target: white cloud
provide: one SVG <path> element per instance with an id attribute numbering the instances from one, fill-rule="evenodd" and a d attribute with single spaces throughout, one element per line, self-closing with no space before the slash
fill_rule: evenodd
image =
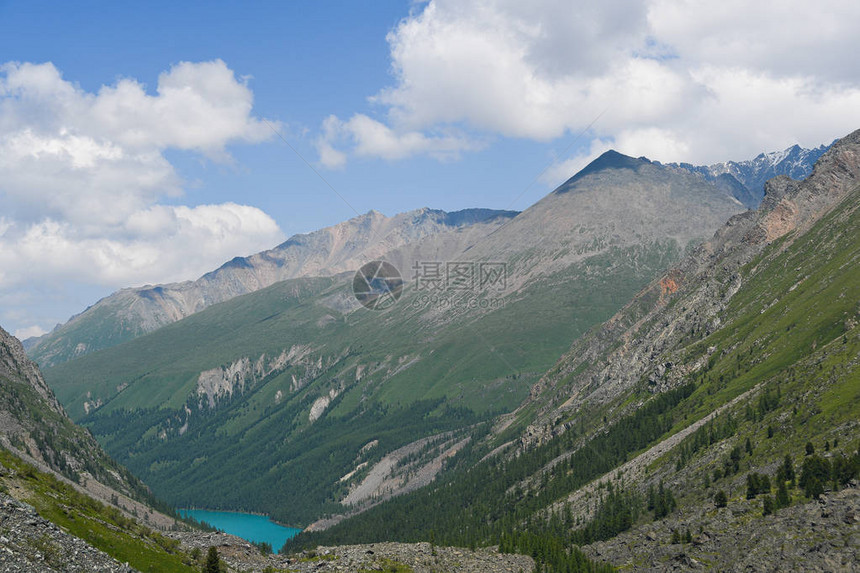
<path id="1" fill-rule="evenodd" d="M 376 157 L 391 160 L 401 159 L 420 154 L 426 154 L 441 160 L 455 159 L 464 151 L 479 149 L 483 144 L 460 134 L 427 135 L 418 131 L 397 132 L 385 124 L 362 114 L 356 114 L 345 122 L 331 115 L 323 122 L 324 134 L 316 141 L 322 165 L 331 168 L 339 168 L 346 163 L 346 155 L 332 146 L 337 142 L 348 141 L 357 156 Z"/>
<path id="2" fill-rule="evenodd" d="M 273 219 L 257 208 L 229 203 L 191 207 L 161 204 L 162 199 L 181 197 L 183 182 L 164 154 L 169 149 L 187 150 L 219 162 L 231 161 L 226 146 L 236 143 L 256 143 L 272 137 L 272 130 L 252 114 L 253 94 L 244 79 L 238 79 L 222 60 L 199 63 L 181 62 L 160 75 L 153 95 L 138 81 L 126 77 L 91 94 L 65 79 L 52 64 L 8 63 L 0 66 L 0 214 L 0 300 L 35 304 L 27 294 L 35 291 L 57 293 L 59 284 L 92 285 L 111 288 L 194 278 L 233 257 L 267 248 L 283 239 L 283 234 Z M 3 308 L 2 317 L 23 325 L 21 332 L 30 335 L 45 325 L 17 309 Z"/>
<path id="3" fill-rule="evenodd" d="M 18 329 L 12 334 L 20 340 L 24 340 L 31 337 L 38 337 L 48 333 L 48 331 L 37 325 L 31 326 Z"/>
<path id="4" fill-rule="evenodd" d="M 221 264 L 228 258 L 241 254 L 248 254 L 272 245 L 283 239 L 283 234 L 273 219 L 257 208 L 228 203 L 193 207 L 156 205 L 135 213 L 111 236 L 88 236 L 73 225 L 48 219 L 35 224 L 8 227 L 0 237 L 0 265 L 5 271 L 0 277 L 0 289 L 22 288 L 35 281 L 71 280 L 117 287 L 195 278 Z"/>
<path id="5" fill-rule="evenodd" d="M 744 157 L 794 144 L 819 145 L 860 126 L 860 61 L 855 56 L 860 46 L 855 24 L 860 18 L 860 4 L 829 0 L 809 11 L 808 2 L 772 0 L 752 4 L 736 0 L 720 3 L 666 0 L 591 2 L 544 0 L 526 3 L 509 0 L 433 0 L 400 22 L 389 34 L 394 83 L 370 99 L 387 112 L 381 125 L 400 137 L 457 129 L 463 138 L 498 135 L 544 141 L 580 131 L 605 110 L 590 134 L 627 153 L 668 161 L 710 162 Z M 342 166 L 348 153 L 392 158 L 389 146 L 362 145 L 359 139 L 344 142 L 323 136 L 327 153 L 338 152 L 337 164 Z M 430 153 L 431 146 L 414 145 L 412 153 Z"/>

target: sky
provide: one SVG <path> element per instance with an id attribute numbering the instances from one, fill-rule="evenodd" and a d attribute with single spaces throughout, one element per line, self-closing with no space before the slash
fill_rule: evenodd
<path id="1" fill-rule="evenodd" d="M 812 148 L 860 128 L 860 3 L 849 1 L 666 1 L 481 0 L 289 2 L 53 2 L 0 0 L 0 326 L 22 338 L 42 334 L 119 288 L 195 279 L 230 259 L 271 248 L 293 234 L 313 231 L 374 209 L 389 215 L 424 207 L 454 210 L 472 207 L 525 209 L 608 148 L 664 162 L 681 161 L 703 164 L 744 159 L 797 144 Z"/>

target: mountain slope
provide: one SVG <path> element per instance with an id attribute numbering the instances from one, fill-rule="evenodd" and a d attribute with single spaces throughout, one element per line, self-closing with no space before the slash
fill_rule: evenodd
<path id="1" fill-rule="evenodd" d="M 194 281 L 121 290 L 105 298 L 45 336 L 27 341 L 26 346 L 32 357 L 44 367 L 55 365 L 81 355 L 124 342 L 157 329 L 210 306 L 290 278 L 336 275 L 345 271 L 354 271 L 366 262 L 386 256 L 396 259 L 427 248 L 426 239 L 437 237 L 431 244 L 434 251 L 443 255 L 463 247 L 463 243 L 488 232 L 496 225 L 514 216 L 515 212 L 472 209 L 449 213 L 425 208 L 391 217 L 372 211 L 334 226 L 307 234 L 294 236 L 275 248 L 247 257 L 237 257 Z"/>
<path id="2" fill-rule="evenodd" d="M 92 479 L 97 480 L 123 494 L 140 499 L 149 498 L 148 491 L 137 479 L 107 456 L 93 437 L 88 431 L 73 424 L 45 382 L 37 366 L 27 358 L 20 342 L 0 328 L 0 445 L 24 457 L 79 483 Z"/>
<path id="3" fill-rule="evenodd" d="M 371 312 L 358 305 L 350 291 L 351 276 L 293 279 L 216 305 L 133 341 L 47 369 L 49 382 L 74 417 L 86 423 L 108 449 L 163 496 L 175 503 L 270 512 L 289 523 L 308 523 L 323 514 L 348 511 L 372 465 L 406 446 L 414 447 L 427 471 L 401 469 L 395 489 L 414 487 L 413 479 L 428 480 L 441 468 L 442 443 L 450 454 L 464 447 L 469 428 L 495 414 L 516 408 L 538 377 L 569 347 L 569 341 L 609 316 L 642 287 L 680 259 L 687 250 L 743 207 L 701 178 L 631 158 L 623 164 L 601 164 L 446 259 L 400 259 L 401 270 L 422 269 L 423 263 L 462 263 L 474 270 L 487 263 L 505 266 L 505 284 L 473 289 L 430 291 L 409 280 L 401 301 L 385 311 Z M 384 484 L 366 484 L 364 502 L 387 493 Z M 419 446 L 432 435 L 436 445 Z"/>
<path id="4" fill-rule="evenodd" d="M 0 526 L 3 547 L 0 564 L 9 571 L 133 571 L 129 564 L 142 570 L 159 571 L 191 571 L 191 558 L 179 549 L 179 544 L 154 531 L 149 527 L 174 528 L 180 525 L 172 518 L 154 509 L 158 504 L 143 484 L 106 455 L 88 431 L 73 424 L 46 385 L 37 366 L 26 358 L 21 343 L 0 328 Z M 147 525 L 137 521 L 138 515 Z"/>
<path id="5" fill-rule="evenodd" d="M 438 538 L 447 543 L 501 544 L 504 550 L 534 550 L 556 571 L 568 566 L 569 556 L 549 549 L 582 544 L 586 553 L 620 566 L 652 569 L 795 570 L 799 567 L 848 571 L 857 558 L 857 524 L 851 509 L 860 502 L 856 481 L 860 475 L 860 327 L 860 130 L 839 141 L 819 160 L 811 176 L 801 183 L 782 177 L 770 182 L 761 209 L 736 216 L 675 269 L 652 283 L 611 319 L 575 342 L 571 350 L 545 375 L 516 414 L 501 418 L 494 428 L 455 459 L 434 485 L 388 502 L 319 533 L 303 533 L 293 544 Z M 827 529 L 810 524 L 823 519 Z M 714 503 L 725 495 L 724 509 Z"/>

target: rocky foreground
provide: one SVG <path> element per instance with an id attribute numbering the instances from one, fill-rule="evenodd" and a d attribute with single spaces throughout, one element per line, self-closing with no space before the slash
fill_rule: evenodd
<path id="1" fill-rule="evenodd" d="M 623 570 L 632 569 L 639 571 L 697 571 L 701 570 L 774 572 L 793 571 L 824 572 L 860 572 L 860 489 L 856 485 L 838 492 L 826 494 L 819 499 L 780 510 L 770 516 L 761 516 L 761 501 L 737 500 L 720 509 L 705 508 L 698 512 L 678 514 L 622 534 L 608 541 L 595 543 L 582 549 L 592 558 L 613 564 Z M 693 540 L 688 543 L 673 543 L 673 529 L 684 535 L 689 528 Z"/>
<path id="2" fill-rule="evenodd" d="M 428 543 L 384 543 L 328 547 L 322 547 L 291 556 L 273 555 L 263 555 L 253 546 L 244 540 L 234 536 L 220 533 L 172 532 L 167 534 L 181 541 L 187 549 L 200 548 L 203 554 L 209 546 L 216 546 L 220 557 L 232 570 L 258 572 L 270 567 L 277 571 L 289 571 L 293 573 L 322 572 L 393 571 L 421 573 L 461 572 L 466 573 L 531 573 L 534 569 L 534 562 L 529 556 L 510 554 L 501 554 L 492 549 L 471 550 L 462 548 L 432 546 Z"/>
<path id="3" fill-rule="evenodd" d="M 0 573 L 45 573 L 59 571 L 68 572 L 129 573 L 135 570 L 127 565 L 120 563 L 105 553 L 94 548 L 84 541 L 65 532 L 54 524 L 40 517 L 33 508 L 4 494 L 0 494 Z"/>

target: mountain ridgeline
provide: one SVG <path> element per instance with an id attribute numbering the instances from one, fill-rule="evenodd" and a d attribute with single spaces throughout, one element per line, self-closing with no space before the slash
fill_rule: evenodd
<path id="1" fill-rule="evenodd" d="M 623 567 L 741 570 L 849 570 L 859 557 L 856 534 L 860 504 L 860 235 L 860 130 L 823 149 L 809 176 L 799 182 L 786 174 L 767 181 L 759 208 L 747 211 L 751 189 L 729 172 L 710 174 L 608 152 L 521 214 L 473 212 L 422 236 L 404 240 L 408 221 L 375 223 L 372 213 L 345 226 L 376 225 L 382 245 L 369 238 L 351 248 L 350 230 L 322 249 L 284 243 L 280 248 L 308 255 L 300 261 L 267 263 L 262 253 L 219 268 L 234 294 L 145 333 L 46 368 L 46 379 L 66 410 L 160 496 L 177 505 L 263 512 L 305 529 L 286 549 L 309 549 L 317 545 L 420 541 L 464 547 L 490 546 L 531 555 L 542 570 L 603 571 L 600 561 Z M 353 268 L 378 256 L 402 269 L 406 283 L 400 301 L 379 311 L 364 309 L 351 294 Z M 284 267 L 296 276 L 264 285 L 264 270 Z M 782 158 L 765 156 L 757 172 L 775 168 L 793 155 L 789 149 Z M 481 279 L 485 267 L 501 272 L 485 285 Z M 419 227 L 427 212 L 408 214 Z M 108 325 L 118 317 L 103 307 Z M 793 164 L 810 160 L 798 151 Z"/>
<path id="2" fill-rule="evenodd" d="M 47 369 L 46 377 L 73 417 L 88 426 L 106 448 L 169 502 L 184 505 L 266 512 L 289 524 L 306 525 L 320 518 L 335 520 L 430 482 L 448 459 L 469 444 L 474 426 L 519 406 L 531 387 L 579 335 L 613 315 L 639 290 L 670 267 L 743 207 L 731 196 L 697 176 L 641 160 L 622 165 L 602 160 L 586 175 L 573 179 L 519 215 L 468 226 L 455 234 L 438 233 L 385 256 L 403 270 L 407 282 L 400 302 L 381 312 L 368 311 L 351 296 L 351 274 L 290 279 L 206 308 L 149 334 Z M 504 269 L 504 279 L 488 286 L 430 291 L 410 274 L 439 262 L 443 270 L 449 261 L 476 273 L 486 264 Z"/>
<path id="3" fill-rule="evenodd" d="M 802 148 L 797 144 L 782 151 L 763 153 L 753 159 L 739 162 L 733 161 L 718 163 L 707 166 L 697 166 L 687 163 L 673 163 L 668 165 L 681 168 L 698 174 L 730 193 L 747 207 L 754 209 L 758 207 L 765 194 L 765 185 L 768 180 L 783 175 L 795 180 L 802 180 L 810 174 L 815 163 L 827 150 L 829 146 L 824 145 L 811 149 Z"/>
<path id="4" fill-rule="evenodd" d="M 576 340 L 567 353 L 533 386 L 529 397 L 512 415 L 500 417 L 455 458 L 431 486 L 390 501 L 319 532 L 305 532 L 292 542 L 292 547 L 384 539 L 413 540 L 434 536 L 444 544 L 498 544 L 506 551 L 529 551 L 552 570 L 588 570 L 568 548 L 578 544 L 587 555 L 622 567 L 652 570 L 852 570 L 858 561 L 857 511 L 860 506 L 860 425 L 860 146 L 859 130 L 833 144 L 802 183 L 783 176 L 769 181 L 761 207 L 735 216 L 680 263 L 646 287 L 610 319 Z"/>
<path id="5" fill-rule="evenodd" d="M 126 289 L 105 298 L 48 334 L 25 342 L 30 355 L 45 368 L 97 350 L 110 347 L 155 330 L 220 302 L 264 288 L 280 281 L 302 277 L 330 276 L 347 271 L 354 271 L 366 262 L 385 256 L 397 262 L 415 257 L 414 249 L 421 240 L 442 235 L 434 244 L 440 256 L 455 252 L 474 236 L 515 216 L 517 212 L 482 209 L 469 209 L 450 213 L 425 208 L 389 217 L 374 210 L 337 225 L 306 234 L 294 236 L 275 248 L 247 257 L 237 257 L 194 281 Z"/>

